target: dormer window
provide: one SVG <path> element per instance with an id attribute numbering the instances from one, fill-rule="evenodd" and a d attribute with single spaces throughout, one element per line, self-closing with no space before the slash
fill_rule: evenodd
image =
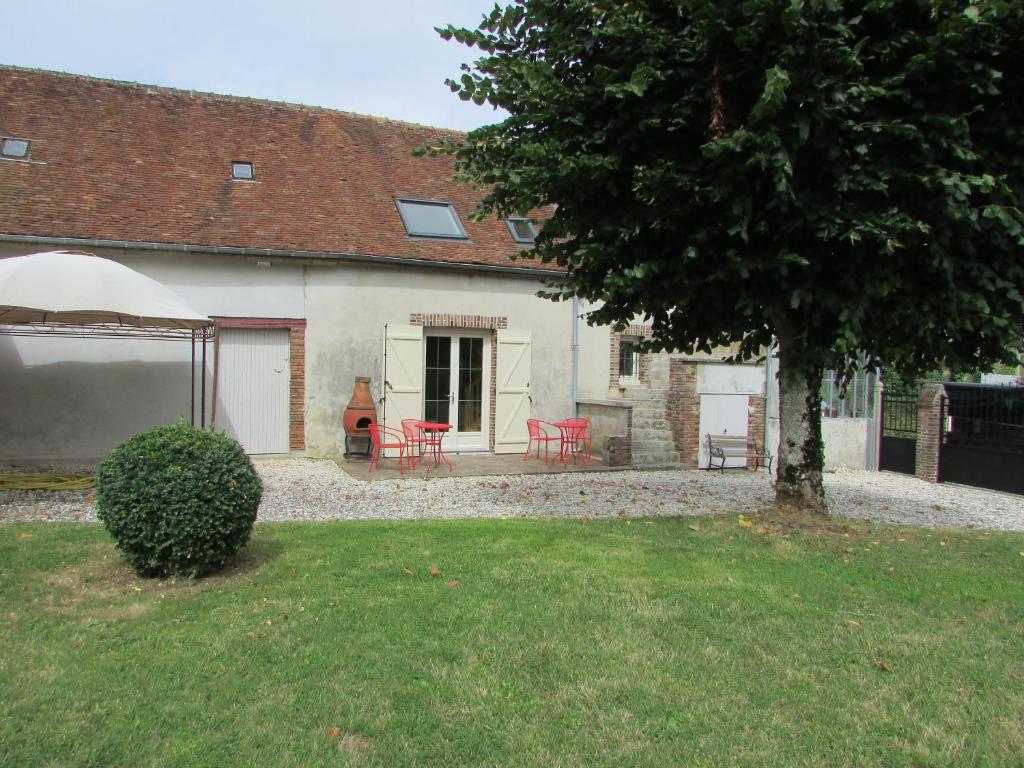
<path id="1" fill-rule="evenodd" d="M 28 159 L 31 142 L 27 139 L 9 138 L 4 137 L 0 146 L 0 157 L 11 159 Z"/>
<path id="2" fill-rule="evenodd" d="M 407 233 L 412 236 L 454 239 L 469 239 L 452 204 L 447 202 L 396 198 L 396 204 Z"/>
<path id="3" fill-rule="evenodd" d="M 254 180 L 254 171 L 252 162 L 240 161 L 233 161 L 231 164 L 231 174 L 233 179 L 240 180 Z"/>
<path id="4" fill-rule="evenodd" d="M 510 218 L 506 219 L 506 224 L 515 242 L 522 244 L 534 244 L 537 233 L 533 223 L 529 218 L 519 218 Z"/>

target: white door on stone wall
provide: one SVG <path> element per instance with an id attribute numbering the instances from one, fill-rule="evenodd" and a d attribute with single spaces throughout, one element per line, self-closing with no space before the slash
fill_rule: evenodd
<path id="1" fill-rule="evenodd" d="M 705 469 L 708 465 L 707 434 L 746 437 L 748 425 L 748 395 L 704 394 L 700 397 L 700 438 L 699 467 Z M 746 460 L 743 456 L 726 458 L 725 467 L 746 467 Z"/>
<path id="2" fill-rule="evenodd" d="M 529 331 L 497 330 L 495 418 L 495 454 L 525 452 L 528 442 L 527 420 L 531 414 L 530 384 L 532 359 L 531 350 L 531 335 Z"/>
<path id="3" fill-rule="evenodd" d="M 238 441 L 248 454 L 275 454 L 289 452 L 289 393 L 290 389 L 289 334 L 287 329 L 229 329 L 219 330 L 218 375 L 216 426 Z"/>

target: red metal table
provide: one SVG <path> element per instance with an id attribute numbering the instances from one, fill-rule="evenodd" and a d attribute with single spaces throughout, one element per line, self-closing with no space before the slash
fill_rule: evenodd
<path id="1" fill-rule="evenodd" d="M 567 455 L 571 453 L 574 464 L 576 460 L 578 443 L 586 428 L 586 423 L 575 419 L 570 418 L 552 424 L 559 429 L 561 437 L 561 446 L 559 458 L 565 466 L 567 463 Z"/>
<path id="2" fill-rule="evenodd" d="M 425 475 L 429 473 L 431 456 L 433 459 L 435 468 L 439 466 L 442 459 L 448 466 L 451 473 L 453 465 L 443 452 L 442 444 L 443 436 L 453 428 L 451 424 L 428 422 L 417 422 L 415 426 L 424 434 L 423 448 L 425 449 L 424 457 L 426 458 L 426 470 Z"/>

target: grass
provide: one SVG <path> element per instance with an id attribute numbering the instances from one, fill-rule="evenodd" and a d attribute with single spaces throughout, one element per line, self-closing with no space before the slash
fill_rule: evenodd
<path id="1" fill-rule="evenodd" d="M 0 526 L 0 764 L 15 766 L 345 766 L 937 766 L 1024 765 L 1024 536 L 1008 534 L 914 530 L 856 525 L 780 530 L 756 521 L 719 518 L 679 520 L 388 522 L 261 525 L 234 571 L 195 583 L 138 580 L 124 567 L 101 526 L 32 524 Z"/>

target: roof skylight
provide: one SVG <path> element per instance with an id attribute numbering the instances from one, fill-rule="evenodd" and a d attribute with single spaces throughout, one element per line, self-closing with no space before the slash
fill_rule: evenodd
<path id="1" fill-rule="evenodd" d="M 532 221 L 526 218 L 506 218 L 506 224 L 515 242 L 523 244 L 530 244 L 534 243 L 537 235 L 536 229 Z"/>
<path id="2" fill-rule="evenodd" d="M 451 239 L 469 239 L 451 203 L 446 202 L 396 198 L 396 203 L 404 225 L 408 234 L 414 236 L 446 238 Z"/>
<path id="3" fill-rule="evenodd" d="M 0 156 L 11 159 L 27 159 L 29 155 L 30 141 L 25 139 L 9 138 L 2 138 L 2 145 L 0 145 Z"/>

